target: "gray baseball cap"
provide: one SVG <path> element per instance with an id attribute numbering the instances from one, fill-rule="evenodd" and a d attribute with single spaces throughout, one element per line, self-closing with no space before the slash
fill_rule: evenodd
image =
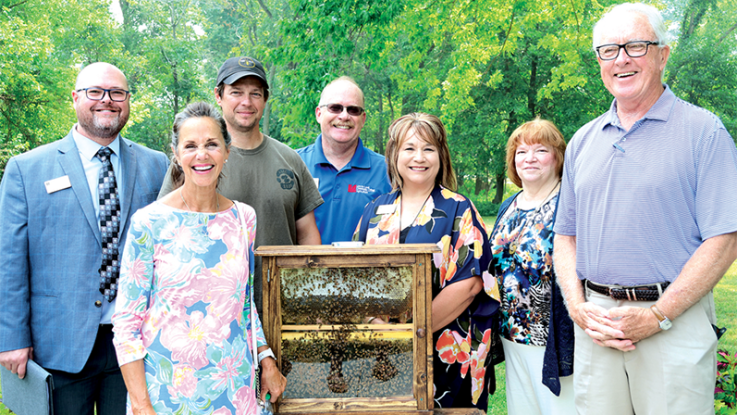
<path id="1" fill-rule="evenodd" d="M 265 89 L 268 90 L 269 88 L 266 76 L 263 66 L 258 60 L 248 57 L 234 57 L 225 61 L 218 73 L 216 86 L 219 87 L 222 83 L 230 85 L 242 78 L 248 76 L 256 76 L 262 81 Z"/>

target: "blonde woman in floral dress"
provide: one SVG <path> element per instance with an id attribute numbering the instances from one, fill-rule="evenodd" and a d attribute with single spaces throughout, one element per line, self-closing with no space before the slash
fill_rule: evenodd
<path id="1" fill-rule="evenodd" d="M 469 199 L 455 192 L 456 180 L 451 164 L 444 125 L 436 116 L 420 113 L 412 113 L 399 118 L 390 126 L 386 154 L 388 169 L 393 191 L 379 197 L 367 205 L 353 239 L 372 244 L 422 243 L 436 243 L 443 251 L 434 255 L 433 279 L 432 328 L 434 335 L 434 366 L 435 406 L 440 408 L 459 407 L 476 407 L 486 412 L 489 392 L 495 389 L 494 369 L 489 367 L 494 326 L 493 317 L 499 305 L 499 294 L 496 282 L 487 272 L 491 254 L 483 221 Z"/>
<path id="2" fill-rule="evenodd" d="M 256 214 L 250 206 L 229 200 L 216 192 L 220 174 L 229 154 L 230 139 L 223 119 L 214 107 L 204 102 L 190 105 L 175 118 L 172 139 L 173 162 L 180 168 L 173 170 L 173 181 L 182 185 L 165 197 L 134 214 L 123 256 L 118 301 L 113 319 L 116 351 L 128 392 L 127 414 L 212 414 L 221 415 L 252 414 L 256 412 L 255 365 L 251 349 L 252 336 L 256 336 L 259 353 L 268 350 L 258 316 L 250 313 L 250 292 L 252 285 L 253 253 L 252 248 L 256 230 Z M 261 398 L 270 392 L 272 402 L 283 392 L 286 382 L 270 356 L 262 359 Z M 256 333 L 251 332 L 251 319 L 255 319 Z"/>

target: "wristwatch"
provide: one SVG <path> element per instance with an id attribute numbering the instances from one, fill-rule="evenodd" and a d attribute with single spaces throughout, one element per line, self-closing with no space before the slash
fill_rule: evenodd
<path id="1" fill-rule="evenodd" d="M 656 305 L 652 305 L 650 308 L 658 320 L 659 322 L 659 326 L 661 330 L 668 330 L 672 327 L 672 323 L 670 319 L 666 316 L 658 309 Z"/>
<path id="2" fill-rule="evenodd" d="M 263 359 L 267 357 L 270 357 L 276 360 L 273 352 L 270 348 L 258 353 L 258 359 L 259 365 Z"/>

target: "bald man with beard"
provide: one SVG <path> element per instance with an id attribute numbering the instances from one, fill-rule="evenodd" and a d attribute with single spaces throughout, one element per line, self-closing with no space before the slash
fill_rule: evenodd
<path id="1" fill-rule="evenodd" d="M 62 415 L 97 414 L 125 414 L 126 390 L 112 343 L 111 317 L 114 311 L 117 294 L 118 256 L 124 245 L 130 215 L 156 199 L 168 165 L 166 156 L 125 139 L 119 134 L 129 118 L 130 89 L 125 75 L 115 66 L 100 61 L 82 69 L 71 94 L 78 121 L 66 137 L 10 159 L 0 185 L 0 295 L 4 302 L 0 312 L 0 364 L 21 378 L 25 378 L 27 361 L 32 359 L 52 374 L 54 383 L 53 398 L 54 414 Z"/>

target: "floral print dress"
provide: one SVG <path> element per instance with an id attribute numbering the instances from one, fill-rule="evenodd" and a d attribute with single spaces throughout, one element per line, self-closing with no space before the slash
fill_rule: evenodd
<path id="1" fill-rule="evenodd" d="M 441 408 L 474 406 L 487 411 L 489 389 L 495 387 L 494 368 L 487 369 L 491 360 L 490 349 L 494 324 L 492 317 L 499 306 L 499 291 L 495 280 L 487 271 L 491 255 L 483 222 L 472 203 L 466 197 L 437 185 L 411 226 L 400 232 L 400 214 L 401 192 L 397 191 L 382 195 L 367 205 L 354 235 L 354 239 L 370 244 L 421 243 L 436 243 L 443 252 L 434 254 L 432 285 L 434 299 L 447 285 L 475 276 L 483 276 L 484 289 L 469 307 L 455 320 L 434 334 L 434 368 L 435 406 Z M 393 209 L 382 208 L 379 212 L 390 212 L 382 214 L 376 212 L 383 205 L 394 205 Z"/>
<path id="2" fill-rule="evenodd" d="M 156 414 L 191 414 L 238 415 L 255 413 L 256 404 L 250 318 L 256 318 L 256 339 L 259 347 L 266 344 L 258 315 L 250 316 L 250 290 L 252 286 L 253 249 L 256 227 L 256 214 L 250 206 L 236 202 L 232 208 L 216 213 L 187 212 L 156 202 L 134 213 L 123 255 L 120 284 L 115 314 L 113 318 L 116 351 L 120 365 L 144 358 L 148 392 Z M 242 229 L 240 215 L 245 218 L 246 230 Z M 127 411 L 132 414 L 129 400 Z"/>
<path id="3" fill-rule="evenodd" d="M 537 209 L 521 210 L 516 207 L 516 202 L 503 214 L 491 236 L 491 244 L 493 256 L 492 273 L 498 280 L 502 290 L 501 319 L 501 336 L 506 339 L 521 344 L 536 346 L 546 346 L 551 315 L 551 306 L 552 286 L 555 282 L 553 275 L 553 219 L 558 196 L 556 194 Z"/>

